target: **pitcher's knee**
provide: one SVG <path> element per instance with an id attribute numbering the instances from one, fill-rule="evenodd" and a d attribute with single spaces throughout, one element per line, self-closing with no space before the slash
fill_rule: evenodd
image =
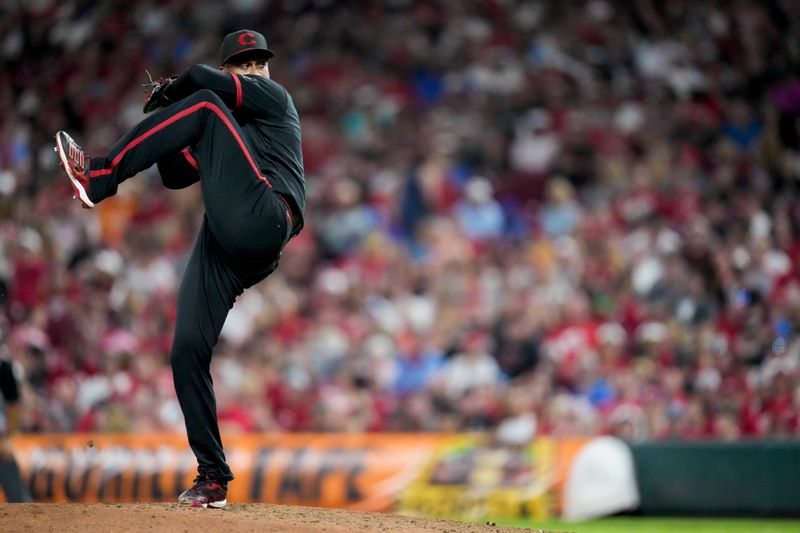
<path id="1" fill-rule="evenodd" d="M 181 369 L 186 367 L 192 356 L 190 351 L 188 351 L 184 348 L 178 346 L 174 346 L 170 354 L 170 365 L 173 371 L 177 371 Z"/>
<path id="2" fill-rule="evenodd" d="M 170 354 L 170 364 L 172 369 L 178 371 L 187 369 L 195 366 L 211 358 L 205 355 L 202 343 L 193 342 L 189 339 L 183 339 L 176 337 L 174 341 Z"/>
<path id="3" fill-rule="evenodd" d="M 226 107 L 222 100 L 216 93 L 209 89 L 200 89 L 188 97 L 198 102 L 208 102 L 225 109 Z"/>

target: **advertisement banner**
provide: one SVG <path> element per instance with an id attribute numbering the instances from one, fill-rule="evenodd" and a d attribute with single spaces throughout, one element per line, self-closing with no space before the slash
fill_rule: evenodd
<path id="1" fill-rule="evenodd" d="M 478 519 L 485 516 L 545 519 L 561 513 L 564 481 L 573 458 L 588 439 L 566 439 L 538 438 L 522 446 L 505 446 L 495 443 L 489 434 L 244 434 L 225 436 L 227 458 L 236 478 L 229 486 L 229 501 L 304 505 L 366 511 L 389 511 L 435 517 Z M 18 437 L 15 441 L 15 454 L 26 486 L 34 502 L 96 502 L 113 503 L 136 502 L 174 502 L 181 491 L 190 486 L 196 473 L 196 462 L 182 434 L 132 435 L 54 434 Z M 0 502 L 6 501 L 0 490 Z"/>
<path id="2" fill-rule="evenodd" d="M 292 434 L 246 434 L 226 437 L 226 456 L 236 478 L 229 487 L 229 499 L 238 502 L 264 502 L 342 508 L 355 510 L 388 511 L 392 509 L 401 490 L 409 484 L 438 443 L 450 438 L 442 435 Z M 196 473 L 196 462 L 182 435 L 121 435 L 56 434 L 19 437 L 15 442 L 15 454 L 24 479 L 28 484 L 34 502 L 173 502 L 179 493 L 190 485 Z"/>
<path id="3" fill-rule="evenodd" d="M 398 509 L 401 513 L 443 518 L 459 517 L 469 519 L 477 519 L 488 516 L 500 518 L 527 518 L 543 520 L 556 516 L 561 508 L 560 491 L 568 463 L 585 439 L 558 441 L 548 437 L 540 437 L 522 446 L 511 446 L 494 443 L 489 435 L 460 436 L 438 447 L 433 456 L 400 496 Z"/>

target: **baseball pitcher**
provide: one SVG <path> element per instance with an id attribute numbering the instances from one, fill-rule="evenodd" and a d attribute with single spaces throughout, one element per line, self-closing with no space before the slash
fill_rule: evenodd
<path id="1" fill-rule="evenodd" d="M 234 477 L 226 461 L 219 431 L 210 367 L 211 355 L 228 313 L 237 296 L 275 271 L 283 246 L 302 229 L 305 204 L 305 187 L 299 118 L 292 99 L 285 88 L 271 79 L 268 62 L 274 56 L 262 34 L 251 30 L 241 30 L 225 36 L 220 48 L 220 68 L 194 64 L 179 75 L 150 83 L 145 113 L 155 111 L 119 140 L 105 156 L 89 156 L 65 131 L 56 133 L 56 152 L 80 202 L 86 209 L 115 194 L 120 183 L 157 163 L 164 187 L 178 189 L 199 182 L 205 211 L 203 221 L 179 290 L 176 325 L 170 357 L 175 389 L 185 420 L 189 444 L 199 463 L 194 485 L 179 496 L 179 502 L 204 507 L 225 507 L 228 483 Z"/>

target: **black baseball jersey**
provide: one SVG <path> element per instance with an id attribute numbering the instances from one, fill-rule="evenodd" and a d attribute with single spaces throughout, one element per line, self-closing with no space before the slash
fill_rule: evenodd
<path id="1" fill-rule="evenodd" d="M 245 141 L 259 168 L 275 190 L 294 202 L 293 211 L 302 218 L 294 233 L 298 233 L 302 226 L 302 219 L 305 206 L 305 185 L 301 144 L 301 134 L 299 117 L 290 94 L 282 85 L 270 79 L 249 75 L 237 75 L 205 65 L 193 65 L 182 72 L 167 89 L 166 96 L 172 100 L 179 100 L 201 89 L 209 89 L 216 93 L 231 110 L 244 135 Z"/>

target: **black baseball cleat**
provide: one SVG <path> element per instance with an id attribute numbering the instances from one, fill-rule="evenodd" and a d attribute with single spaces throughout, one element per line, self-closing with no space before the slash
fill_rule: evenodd
<path id="1" fill-rule="evenodd" d="M 202 507 L 223 508 L 227 503 L 227 482 L 222 482 L 216 479 L 213 475 L 208 473 L 204 474 L 199 474 L 193 481 L 194 485 L 182 493 L 178 498 L 178 503 L 191 505 L 193 507 Z"/>
<path id="2" fill-rule="evenodd" d="M 93 208 L 95 205 L 89 197 L 88 193 L 89 187 L 88 171 L 89 163 L 89 158 L 81 147 L 64 131 L 58 131 L 55 137 L 56 141 L 56 145 L 55 150 L 58 154 L 60 161 L 60 166 L 64 169 L 72 184 L 75 194 L 73 197 L 79 198 L 84 208 Z"/>

